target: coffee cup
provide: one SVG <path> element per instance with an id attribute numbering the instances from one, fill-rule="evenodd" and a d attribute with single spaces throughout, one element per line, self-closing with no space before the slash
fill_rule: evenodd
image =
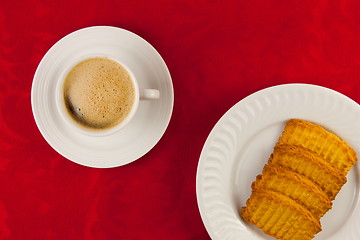
<path id="1" fill-rule="evenodd" d="M 124 63 L 110 56 L 94 55 L 96 56 L 85 56 L 75 60 L 62 73 L 56 87 L 56 103 L 58 111 L 67 126 L 77 132 L 90 136 L 107 136 L 118 132 L 130 123 L 137 111 L 140 100 L 155 100 L 160 98 L 160 92 L 156 89 L 139 89 L 138 83 L 134 74 Z"/>

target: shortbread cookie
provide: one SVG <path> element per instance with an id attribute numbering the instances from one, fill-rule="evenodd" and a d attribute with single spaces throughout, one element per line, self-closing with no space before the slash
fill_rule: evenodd
<path id="1" fill-rule="evenodd" d="M 346 183 L 346 178 L 339 170 L 335 168 L 327 161 L 326 161 L 319 155 L 302 147 L 295 146 L 285 144 L 287 145 L 277 145 L 268 161 L 269 164 L 277 164 L 286 167 L 299 174 L 302 174 L 315 183 L 329 196 L 330 200 L 334 199 L 340 190 L 342 186 Z"/>
<path id="2" fill-rule="evenodd" d="M 307 208 L 315 217 L 320 219 L 332 206 L 332 203 L 328 196 L 324 193 L 320 187 L 312 181 L 306 177 L 282 166 L 275 164 L 271 164 L 269 165 L 265 165 L 261 175 L 258 175 L 255 182 L 253 182 L 252 187 L 253 191 L 261 189 L 266 189 L 274 191 L 285 195 L 298 202 Z"/>
<path id="3" fill-rule="evenodd" d="M 329 162 L 343 174 L 345 177 L 347 173 L 357 160 L 356 152 L 344 141 L 334 134 L 326 130 L 319 125 L 308 122 L 303 120 L 296 119 L 292 119 L 287 122 L 281 137 L 279 139 L 278 144 L 286 144 L 291 145 L 300 146 L 317 153 Z"/>
<path id="4" fill-rule="evenodd" d="M 266 189 L 261 189 L 253 192 L 247 202 L 247 206 L 241 209 L 241 216 L 248 222 L 255 225 L 263 230 L 267 234 L 282 240 L 295 239 L 309 240 L 313 238 L 315 234 L 321 231 L 320 221 L 314 217 L 310 211 L 297 202 L 286 196 Z"/>

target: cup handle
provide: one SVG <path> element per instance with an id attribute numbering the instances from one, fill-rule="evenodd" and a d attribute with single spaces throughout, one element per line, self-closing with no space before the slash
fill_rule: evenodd
<path id="1" fill-rule="evenodd" d="M 139 94 L 140 92 L 140 100 L 155 100 L 160 98 L 160 91 L 156 89 L 140 89 Z"/>

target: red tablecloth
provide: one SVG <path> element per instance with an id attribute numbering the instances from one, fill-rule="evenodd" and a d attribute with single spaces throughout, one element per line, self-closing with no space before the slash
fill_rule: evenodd
<path id="1" fill-rule="evenodd" d="M 0 9 L 0 211 L 0 239 L 170 239 L 174 240 L 193 239 L 210 239 L 202 222 L 197 205 L 195 186 L 197 165 L 202 146 L 217 120 L 234 104 L 253 92 L 274 85 L 286 83 L 309 83 L 325 86 L 343 93 L 359 103 L 360 99 L 360 1 L 241 1 L 235 0 L 165 1 L 120 1 L 96 0 L 26 1 L 2 1 Z M 127 29 L 143 37 L 157 49 L 166 62 L 172 76 L 175 95 L 175 103 L 172 118 L 168 128 L 160 142 L 142 158 L 128 165 L 111 169 L 94 169 L 78 165 L 64 158 L 49 146 L 40 133 L 34 121 L 31 109 L 30 96 L 33 75 L 42 57 L 55 42 L 72 31 L 94 25 L 109 25 Z"/>

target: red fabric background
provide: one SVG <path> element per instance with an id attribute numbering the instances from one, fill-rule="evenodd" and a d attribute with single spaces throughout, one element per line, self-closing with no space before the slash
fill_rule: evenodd
<path id="1" fill-rule="evenodd" d="M 203 225 L 197 207 L 195 187 L 197 165 L 202 146 L 215 123 L 232 105 L 253 92 L 277 84 L 299 82 L 316 84 L 335 89 L 360 103 L 360 1 L 245 1 L 231 0 L 167 1 L 143 1 L 139 0 L 123 1 L 93 0 L 35 1 L 25 0 L 21 1 L 2 1 L 0 11 L 0 204 L 0 239 L 161 239 L 184 240 L 210 239 Z M 67 160 L 55 152 L 42 137 L 35 124 L 31 111 L 30 94 L 33 75 L 42 57 L 55 42 L 72 31 L 94 25 L 109 25 L 124 28 L 134 32 L 147 40 L 160 52 L 167 64 L 173 79 L 175 98 L 173 115 L 167 131 L 159 143 L 144 157 L 128 165 L 112 169 L 94 169 L 81 166 Z"/>

